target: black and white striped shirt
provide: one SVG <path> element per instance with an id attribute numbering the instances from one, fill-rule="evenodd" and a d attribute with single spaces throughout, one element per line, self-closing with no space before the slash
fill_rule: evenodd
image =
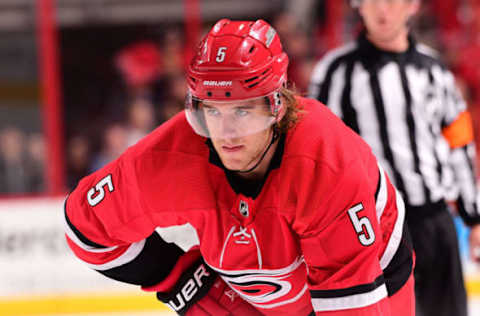
<path id="1" fill-rule="evenodd" d="M 365 34 L 361 34 L 356 41 L 327 53 L 315 66 L 309 89 L 310 97 L 318 99 L 325 104 L 351 128 L 365 139 L 396 186 L 402 194 L 407 205 L 418 206 L 426 205 L 450 198 L 453 188 L 457 190 L 461 214 L 468 223 L 480 223 L 480 214 L 477 204 L 478 195 L 473 165 L 474 157 L 473 143 L 452 150 L 441 133 L 443 129 L 456 121 L 459 115 L 466 110 L 466 105 L 456 88 L 454 76 L 437 60 L 433 51 L 417 42 L 410 36 L 408 51 L 401 53 L 388 52 L 380 50 L 367 40 Z"/>

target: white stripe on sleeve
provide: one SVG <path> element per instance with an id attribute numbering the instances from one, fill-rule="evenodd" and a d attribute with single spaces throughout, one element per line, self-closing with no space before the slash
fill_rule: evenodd
<path id="1" fill-rule="evenodd" d="M 402 238 L 404 221 L 405 219 L 405 207 L 404 202 L 399 192 L 395 189 L 396 198 L 397 214 L 397 218 L 391 235 L 386 248 L 381 258 L 380 263 L 382 270 L 386 268 L 392 259 L 396 252 L 400 244 Z"/>
<path id="2" fill-rule="evenodd" d="M 385 284 L 383 284 L 370 292 L 341 297 L 327 298 L 312 298 L 312 304 L 315 312 L 333 311 L 365 307 L 374 304 L 378 302 L 387 296 L 387 290 Z"/>

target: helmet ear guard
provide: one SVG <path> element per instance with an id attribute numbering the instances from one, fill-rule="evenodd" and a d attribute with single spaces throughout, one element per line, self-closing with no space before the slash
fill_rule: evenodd
<path id="1" fill-rule="evenodd" d="M 282 105 L 283 105 L 281 98 L 281 95 L 279 91 L 275 91 L 275 92 L 268 96 L 267 99 L 270 106 L 270 110 L 273 116 L 277 117 L 280 113 L 282 109 Z"/>

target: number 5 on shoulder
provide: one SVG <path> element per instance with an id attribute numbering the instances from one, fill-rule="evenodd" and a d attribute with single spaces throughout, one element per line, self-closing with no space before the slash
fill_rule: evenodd
<path id="1" fill-rule="evenodd" d="M 110 174 L 105 177 L 101 179 L 98 183 L 87 192 L 87 198 L 89 205 L 94 206 L 95 206 L 103 200 L 105 196 L 105 191 L 104 187 L 107 186 L 109 192 L 113 192 L 114 188 L 111 174 Z"/>
<path id="2" fill-rule="evenodd" d="M 364 209 L 363 204 L 359 203 L 348 210 L 348 214 L 355 230 L 360 243 L 364 246 L 369 246 L 375 242 L 375 236 L 374 231 L 370 221 L 367 216 L 359 217 L 357 213 Z"/>

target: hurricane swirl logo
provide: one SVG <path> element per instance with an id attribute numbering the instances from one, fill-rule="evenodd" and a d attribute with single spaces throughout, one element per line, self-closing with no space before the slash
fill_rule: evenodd
<path id="1" fill-rule="evenodd" d="M 229 286 L 234 291 L 241 297 L 255 306 L 266 309 L 272 308 L 292 303 L 297 301 L 304 295 L 308 288 L 305 282 L 306 276 L 306 267 L 302 258 L 297 258 L 294 263 L 284 268 L 272 270 L 267 269 L 249 270 L 238 270 L 234 271 L 228 270 L 215 269 Z"/>
<path id="2" fill-rule="evenodd" d="M 289 266 L 276 269 L 245 269 L 231 270 L 221 269 L 211 265 L 209 266 L 217 272 L 233 291 L 242 298 L 254 306 L 264 309 L 269 309 L 297 302 L 300 300 L 310 300 L 310 298 L 305 296 L 309 288 L 306 283 L 307 271 L 303 257 L 297 257 Z"/>
<path id="3" fill-rule="evenodd" d="M 233 278 L 222 276 L 225 281 L 243 298 L 251 302 L 262 304 L 263 303 L 267 303 L 276 300 L 289 293 L 292 288 L 291 283 L 283 279 L 288 278 L 290 275 L 281 276 L 280 278 L 263 276 L 252 274 Z"/>

